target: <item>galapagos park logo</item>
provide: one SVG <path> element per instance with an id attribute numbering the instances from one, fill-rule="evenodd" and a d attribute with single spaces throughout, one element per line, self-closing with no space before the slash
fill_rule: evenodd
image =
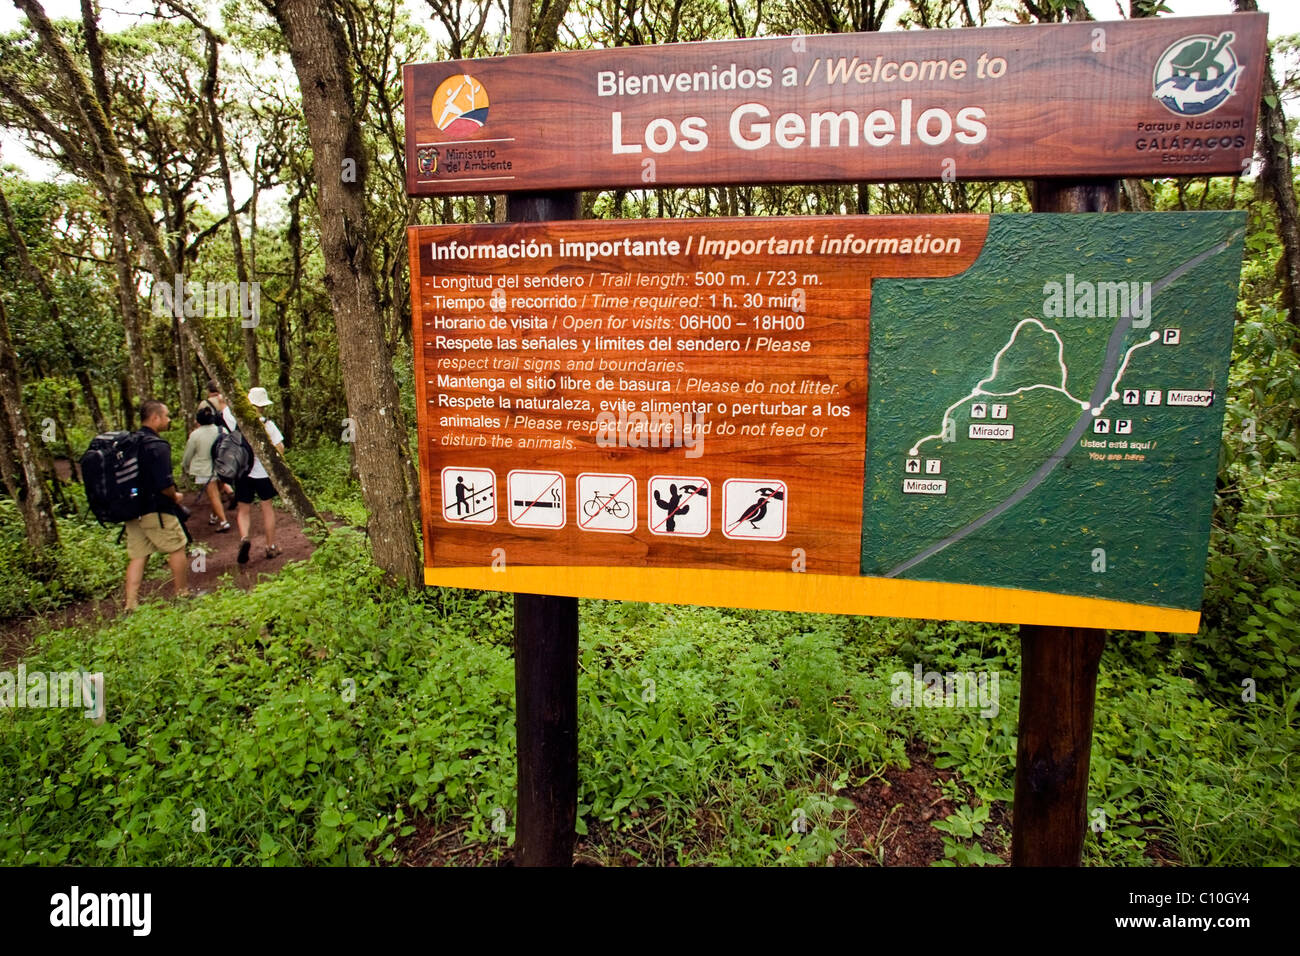
<path id="1" fill-rule="evenodd" d="M 434 93 L 432 101 L 432 114 L 436 127 L 450 138 L 462 139 L 475 133 L 485 125 L 488 116 L 489 102 L 487 93 L 481 83 L 468 74 L 456 74 L 444 80 Z"/>
<path id="2" fill-rule="evenodd" d="M 1184 116 L 1200 116 L 1215 110 L 1234 94 L 1239 72 L 1239 64 L 1232 50 L 1233 32 L 1225 32 L 1218 35 L 1192 35 L 1178 40 L 1167 48 L 1157 62 L 1153 75 L 1153 97 L 1174 114 Z"/>

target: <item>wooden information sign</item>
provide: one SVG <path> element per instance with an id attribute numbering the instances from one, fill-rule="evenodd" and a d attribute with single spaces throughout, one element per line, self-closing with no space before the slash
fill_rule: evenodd
<path id="1" fill-rule="evenodd" d="M 1114 216 L 1036 215 L 721 219 L 412 227 L 410 245 L 427 583 L 661 602 L 1191 632 L 1197 630 L 1244 224 L 1237 212 Z"/>
<path id="2" fill-rule="evenodd" d="M 515 591 L 520 861 L 523 866 L 571 863 L 577 790 L 577 596 L 1021 623 L 1023 654 L 1012 859 L 1020 865 L 1077 865 L 1082 851 L 1095 678 L 1107 627 L 1196 631 L 1244 227 L 1242 214 L 901 217 L 673 222 L 542 222 L 576 216 L 576 189 L 779 182 L 1037 178 L 1037 208 L 1090 214 L 1118 208 L 1117 176 L 1241 172 L 1250 166 L 1268 18 L 1243 15 L 941 32 L 915 31 L 646 47 L 405 67 L 408 191 L 413 195 L 511 192 L 508 215 L 530 225 L 421 227 L 409 230 L 427 583 Z"/>
<path id="3" fill-rule="evenodd" d="M 914 30 L 648 46 L 413 65 L 404 67 L 407 192 L 422 195 L 728 183 L 986 179 L 1083 175 L 1107 177 L 1240 172 L 1250 165 L 1266 44 L 1266 14 L 1237 14 L 1217 17 L 1149 19 L 942 31 Z"/>

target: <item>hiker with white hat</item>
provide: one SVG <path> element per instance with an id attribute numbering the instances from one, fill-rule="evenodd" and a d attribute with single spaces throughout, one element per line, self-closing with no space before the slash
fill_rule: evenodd
<path id="1" fill-rule="evenodd" d="M 254 455 L 252 468 L 247 477 L 236 481 L 235 494 L 237 505 L 237 523 L 241 538 L 237 560 L 240 565 L 248 563 L 251 544 L 249 535 L 251 524 L 251 505 L 256 497 L 260 499 L 266 541 L 265 555 L 269 560 L 281 552 L 275 542 L 275 514 L 272 502 L 277 494 L 268 474 L 259 459 Z M 263 424 L 268 438 L 279 452 L 284 453 L 283 436 L 274 422 L 262 414 L 272 403 L 264 387 L 251 388 L 248 394 L 248 401 L 259 411 L 259 419 Z"/>

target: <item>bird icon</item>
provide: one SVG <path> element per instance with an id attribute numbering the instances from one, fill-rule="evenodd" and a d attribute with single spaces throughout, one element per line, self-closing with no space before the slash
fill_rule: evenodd
<path id="1" fill-rule="evenodd" d="M 756 492 L 759 496 L 757 501 L 747 507 L 734 524 L 738 524 L 748 521 L 754 529 L 758 530 L 758 523 L 767 516 L 769 503 L 772 500 L 784 501 L 784 491 L 766 487 L 760 487 Z"/>

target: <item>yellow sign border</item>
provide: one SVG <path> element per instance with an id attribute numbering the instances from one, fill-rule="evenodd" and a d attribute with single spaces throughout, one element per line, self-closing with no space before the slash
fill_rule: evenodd
<path id="1" fill-rule="evenodd" d="M 1195 634 L 1199 630 L 1200 612 L 1086 597 L 974 585 L 886 578 L 739 570 L 566 566 L 507 566 L 498 570 L 477 567 L 425 568 L 425 585 L 603 599 L 776 610 L 1001 623 L 1012 621 L 1028 624 Z"/>

